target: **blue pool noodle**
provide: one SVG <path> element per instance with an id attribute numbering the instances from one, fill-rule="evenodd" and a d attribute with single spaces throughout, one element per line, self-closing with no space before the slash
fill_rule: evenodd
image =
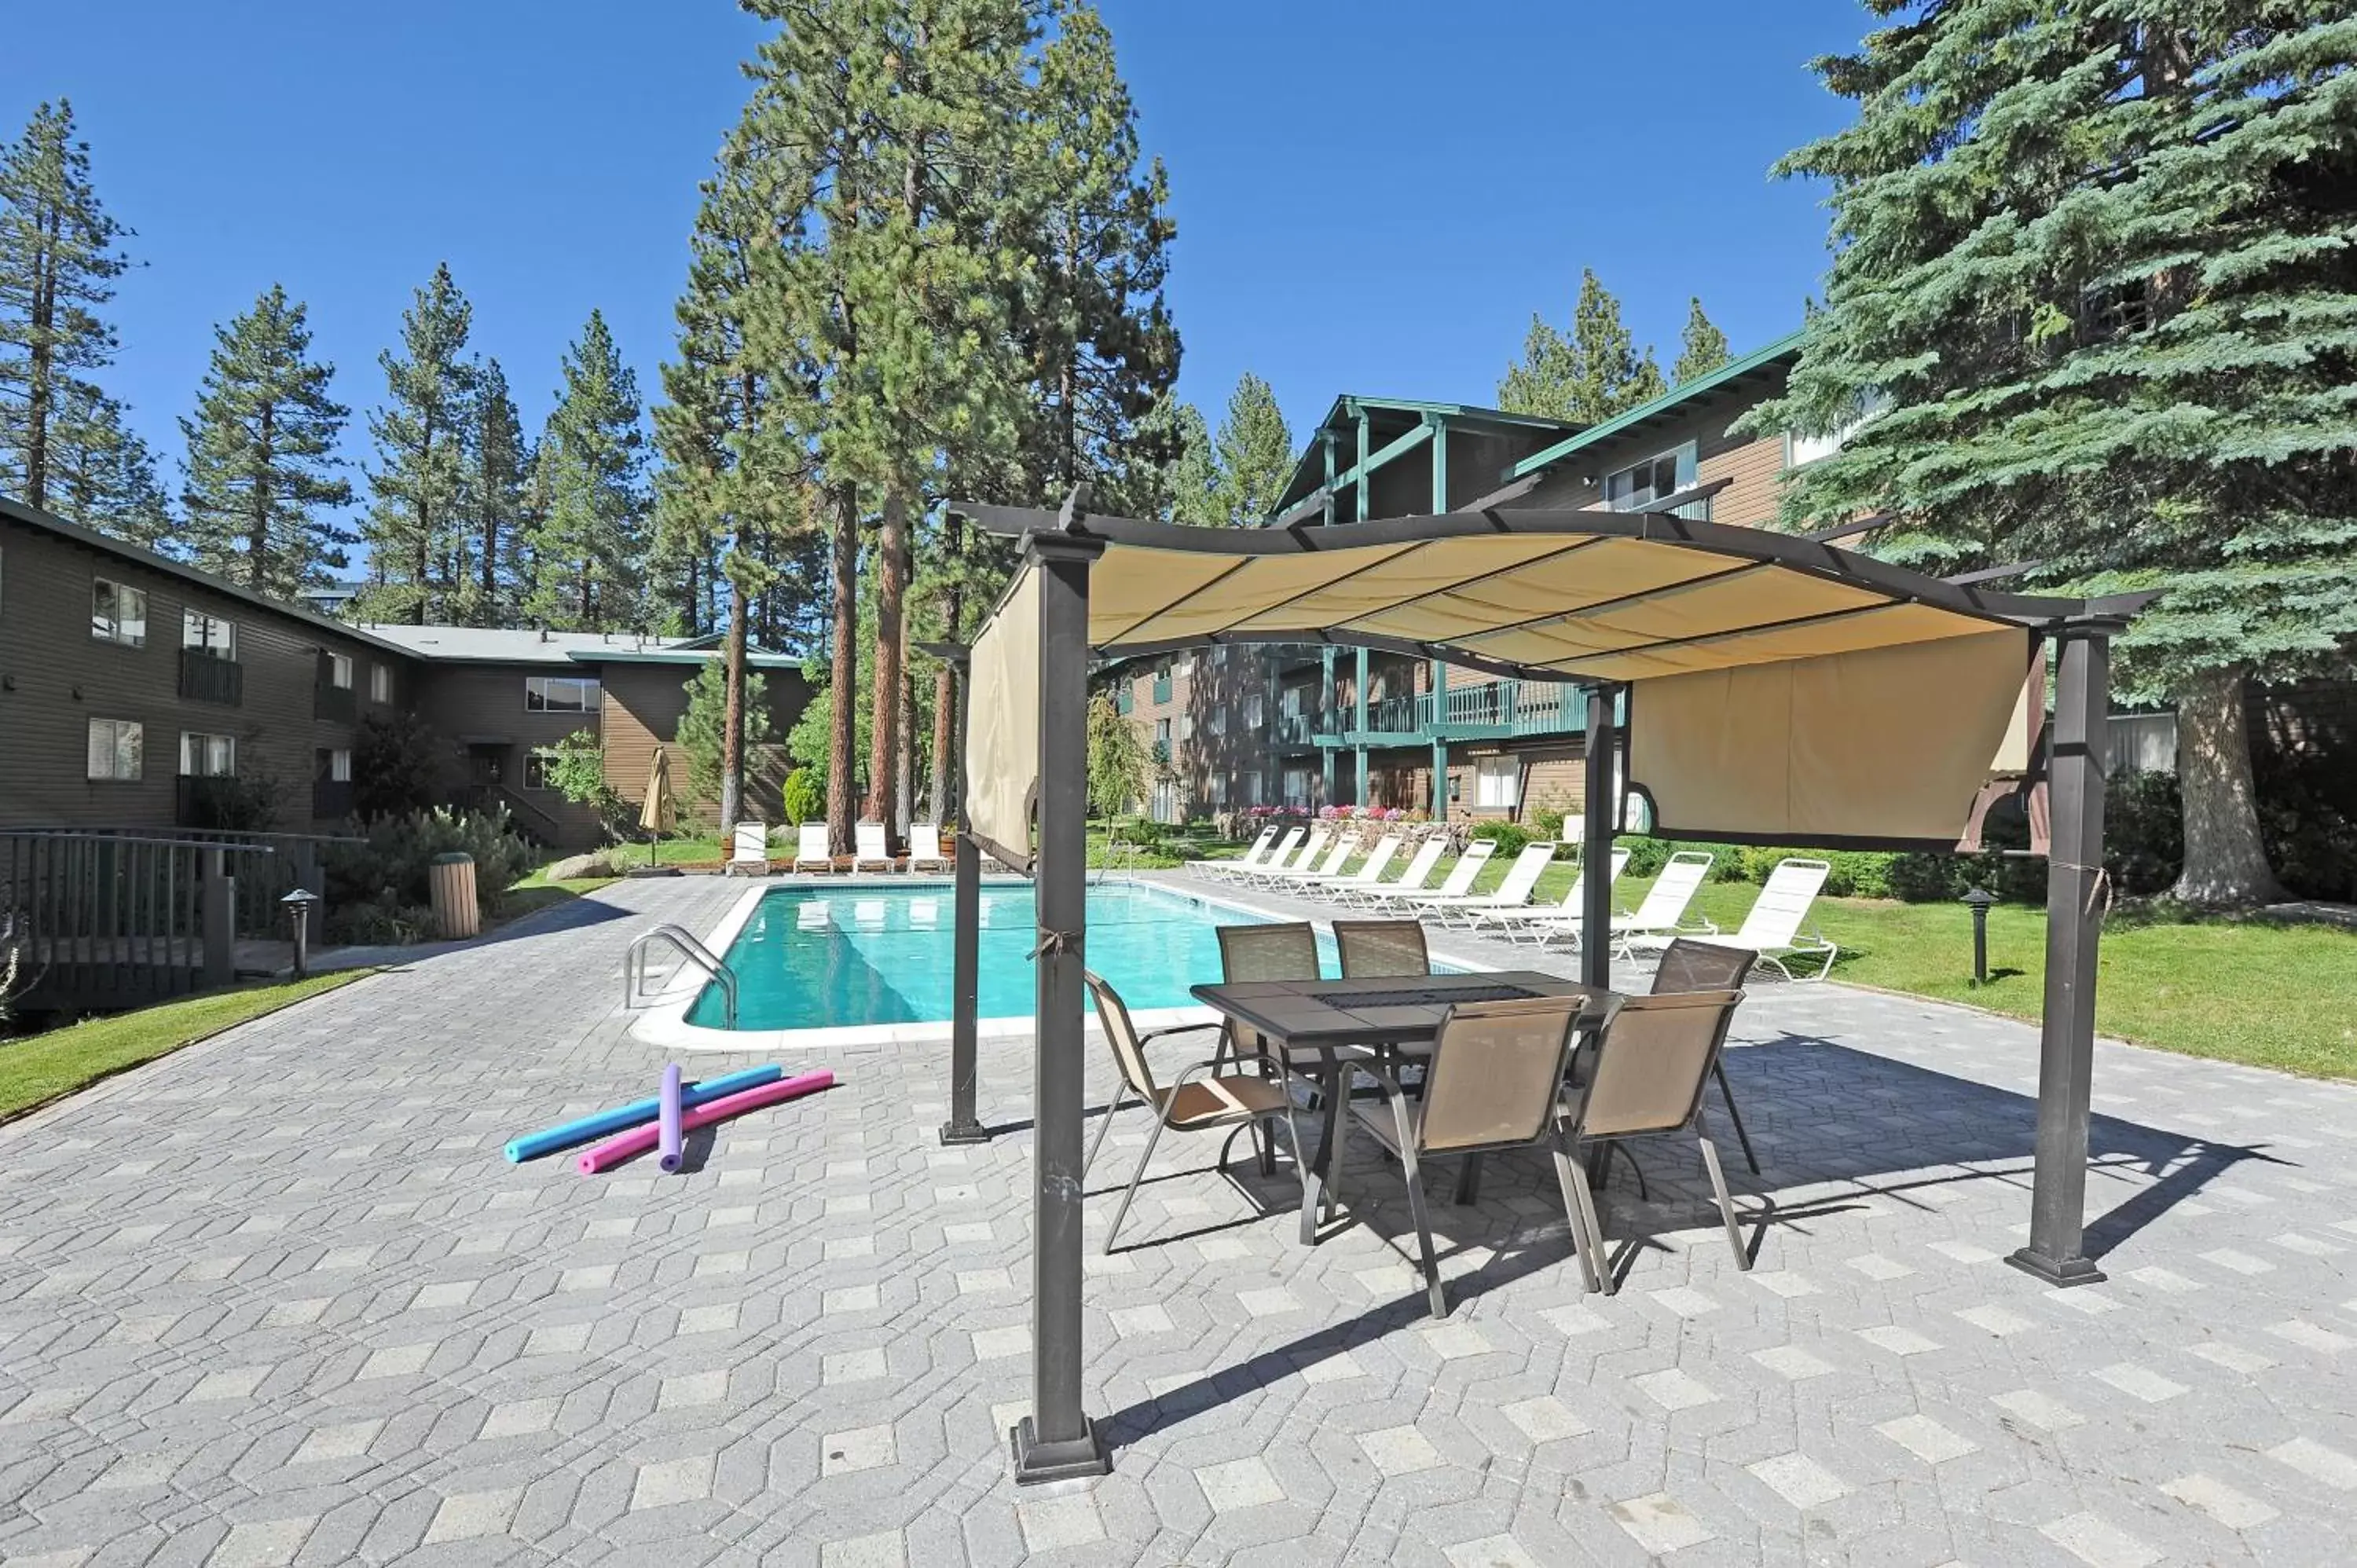
<path id="1" fill-rule="evenodd" d="M 520 1163 L 592 1139 L 636 1126 L 658 1116 L 660 1100 L 651 1098 L 588 1116 L 509 1141 L 504 1149 L 510 1163 Z M 775 1081 L 783 1076 L 782 1067 L 772 1065 L 748 1069 L 683 1089 L 680 1095 L 683 1110 L 725 1096 Z"/>

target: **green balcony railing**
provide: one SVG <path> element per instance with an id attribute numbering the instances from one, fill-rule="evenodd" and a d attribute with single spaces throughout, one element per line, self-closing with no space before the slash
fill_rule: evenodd
<path id="1" fill-rule="evenodd" d="M 1156 676 L 1153 684 L 1153 701 L 1157 703 L 1168 703 L 1172 698 L 1172 679 L 1168 674 Z"/>

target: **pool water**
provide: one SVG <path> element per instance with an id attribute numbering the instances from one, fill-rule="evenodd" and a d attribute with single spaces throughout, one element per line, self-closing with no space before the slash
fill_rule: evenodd
<path id="1" fill-rule="evenodd" d="M 953 899 L 948 885 L 909 888 L 796 886 L 770 889 L 723 956 L 739 979 L 739 1030 L 801 1029 L 951 1020 Z M 1086 950 L 1090 968 L 1109 980 L 1134 1011 L 1195 1005 L 1188 987 L 1221 978 L 1216 926 L 1256 922 L 1254 915 L 1161 887 L 1109 883 L 1088 889 Z M 1035 1009 L 1033 888 L 1028 885 L 985 886 L 981 893 L 979 1017 L 1029 1017 Z M 686 1015 L 688 1023 L 712 1028 L 726 1027 L 719 988 L 708 985 Z M 1321 968 L 1329 975 L 1339 972 L 1330 938 L 1320 933 Z"/>

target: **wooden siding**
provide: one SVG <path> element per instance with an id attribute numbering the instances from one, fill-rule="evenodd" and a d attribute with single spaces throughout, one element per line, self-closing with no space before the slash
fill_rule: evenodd
<path id="1" fill-rule="evenodd" d="M 668 752 L 673 794 L 686 800 L 690 792 L 687 756 L 676 741 L 677 726 L 687 707 L 687 686 L 696 673 L 695 666 L 662 663 L 618 663 L 596 667 L 603 678 L 605 768 L 608 782 L 630 802 L 641 802 L 657 748 Z M 773 825 L 783 821 L 781 792 L 791 764 L 782 743 L 810 699 L 807 684 L 797 671 L 763 670 L 770 742 L 748 751 L 745 810 L 749 816 Z M 691 818 L 705 827 L 717 827 L 717 801 L 688 800 Z"/>
<path id="2" fill-rule="evenodd" d="M 280 614 L 156 568 L 0 516 L 0 825 L 170 828 L 174 823 L 181 734 L 228 734 L 237 737 L 237 774 L 283 786 L 282 828 L 309 827 L 317 750 L 350 747 L 354 725 L 315 719 L 313 692 L 319 651 L 324 649 L 352 658 L 358 712 L 367 713 L 367 668 L 375 660 L 394 664 L 397 693 L 409 679 L 406 659 L 291 614 Z M 237 705 L 182 698 L 178 674 L 185 609 L 234 622 L 243 692 Z M 87 779 L 87 723 L 93 718 L 125 719 L 143 725 L 143 777 L 134 783 Z M 143 591 L 147 599 L 145 645 L 136 650 L 98 640 L 91 633 L 92 584 L 101 576 Z"/>

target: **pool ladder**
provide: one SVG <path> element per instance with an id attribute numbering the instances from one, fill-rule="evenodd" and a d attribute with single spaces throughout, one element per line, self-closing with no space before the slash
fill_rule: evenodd
<path id="1" fill-rule="evenodd" d="M 738 981 L 732 969 L 683 928 L 667 922 L 644 932 L 631 941 L 625 961 L 625 1009 L 637 1007 L 645 1001 L 646 952 L 658 940 L 670 943 L 684 960 L 698 967 L 720 986 L 724 996 L 726 1026 L 733 1031 L 738 1025 Z"/>

